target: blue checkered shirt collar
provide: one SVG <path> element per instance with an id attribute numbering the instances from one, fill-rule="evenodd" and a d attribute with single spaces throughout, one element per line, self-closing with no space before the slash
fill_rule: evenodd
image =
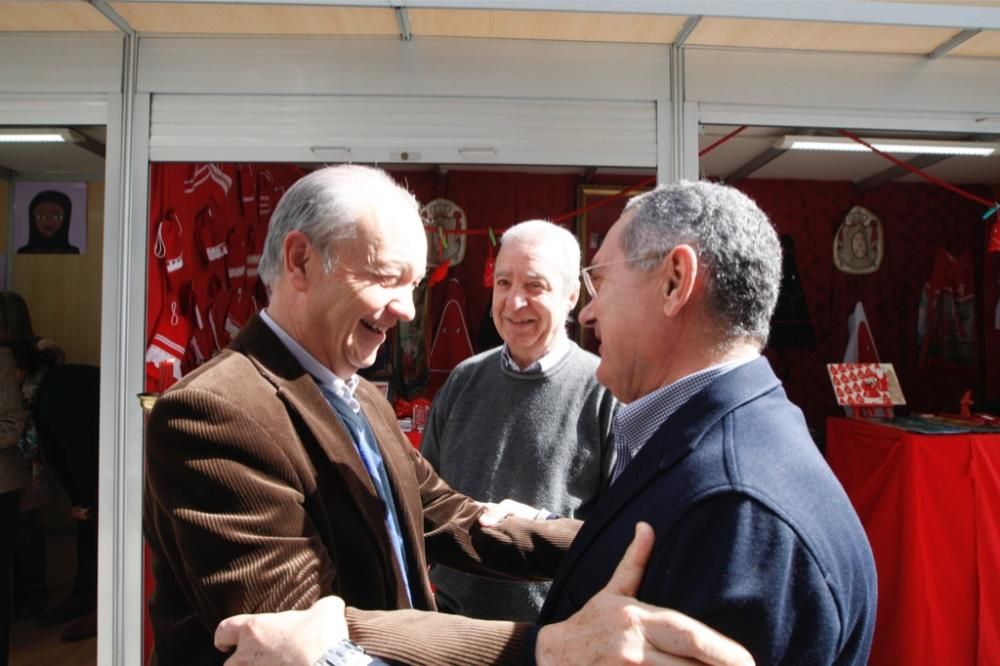
<path id="1" fill-rule="evenodd" d="M 644 396 L 633 402 L 620 407 L 614 417 L 612 425 L 615 439 L 616 458 L 611 477 L 613 482 L 665 421 L 671 417 L 683 404 L 719 377 L 740 366 L 755 360 L 760 355 L 756 355 L 751 358 L 742 359 L 713 366 L 686 376 L 670 384 Z"/>

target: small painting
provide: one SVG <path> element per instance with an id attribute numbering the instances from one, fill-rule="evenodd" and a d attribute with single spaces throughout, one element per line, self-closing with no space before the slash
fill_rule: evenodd
<path id="1" fill-rule="evenodd" d="M 630 198 L 648 191 L 648 187 L 637 188 L 633 189 L 628 186 L 608 185 L 578 185 L 577 198 L 578 211 L 576 229 L 581 249 L 581 258 L 583 267 L 591 265 L 594 257 L 611 227 L 621 215 L 625 206 Z M 575 335 L 578 343 L 587 350 L 596 353 L 599 345 L 592 331 L 574 322 L 570 335 Z M 589 299 L 585 289 L 581 286 L 581 293 L 576 313 L 584 307 Z M 601 201 L 607 201 L 607 205 L 602 205 Z"/>
<path id="2" fill-rule="evenodd" d="M 17 254 L 60 254 L 77 255 L 86 253 L 87 185 L 83 182 L 24 182 L 16 182 L 14 196 L 14 239 Z"/>

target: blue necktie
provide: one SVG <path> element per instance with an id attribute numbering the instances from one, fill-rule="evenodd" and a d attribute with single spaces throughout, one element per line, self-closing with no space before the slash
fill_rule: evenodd
<path id="1" fill-rule="evenodd" d="M 344 400 L 322 385 L 318 384 L 321 391 L 342 422 L 350 433 L 365 467 L 368 472 L 383 506 L 386 526 L 401 572 L 408 599 L 412 607 L 412 598 L 408 576 L 407 557 L 391 485 L 375 437 L 365 416 L 361 413 L 355 413 Z"/>

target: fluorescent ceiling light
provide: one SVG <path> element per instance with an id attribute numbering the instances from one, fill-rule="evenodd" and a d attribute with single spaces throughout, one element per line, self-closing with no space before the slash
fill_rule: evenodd
<path id="1" fill-rule="evenodd" d="M 0 143 L 81 143 L 85 138 L 76 131 L 66 128 L 11 128 L 0 128 Z"/>
<path id="2" fill-rule="evenodd" d="M 944 141 L 929 140 L 925 141 L 867 138 L 863 138 L 863 140 L 882 152 L 901 154 L 949 155 L 958 156 L 989 156 L 997 153 L 998 145 L 978 142 Z M 790 150 L 807 150 L 849 152 L 870 152 L 867 147 L 846 137 L 831 137 L 787 135 L 775 143 L 775 148 Z"/>

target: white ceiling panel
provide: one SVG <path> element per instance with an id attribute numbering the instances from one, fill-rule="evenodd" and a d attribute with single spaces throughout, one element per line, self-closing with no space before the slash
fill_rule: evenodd
<path id="1" fill-rule="evenodd" d="M 789 151 L 782 153 L 747 176 L 751 178 L 790 179 L 858 182 L 891 168 L 895 165 L 877 154 L 821 151 Z M 784 135 L 809 133 L 814 130 L 806 128 L 750 127 L 703 156 L 700 161 L 700 172 L 703 177 L 724 178 L 769 149 Z M 959 184 L 1000 184 L 1000 155 L 989 157 L 950 157 L 923 170 L 947 182 Z M 967 140 L 968 136 L 911 132 L 867 132 L 857 129 L 856 134 L 868 137 L 944 140 Z M 736 128 L 732 126 L 709 125 L 704 127 L 698 145 L 703 150 Z M 898 179 L 903 182 L 922 182 L 921 178 L 915 174 Z M 1000 141 L 999 136 L 981 135 L 980 140 Z M 897 156 L 904 161 L 912 160 L 912 156 Z"/>
<path id="2" fill-rule="evenodd" d="M 983 158 L 952 158 L 928 167 L 924 170 L 933 176 L 952 183 L 995 185 L 1000 184 L 1000 156 L 994 156 Z M 923 182 L 923 179 L 916 175 L 907 175 L 898 182 Z"/>

